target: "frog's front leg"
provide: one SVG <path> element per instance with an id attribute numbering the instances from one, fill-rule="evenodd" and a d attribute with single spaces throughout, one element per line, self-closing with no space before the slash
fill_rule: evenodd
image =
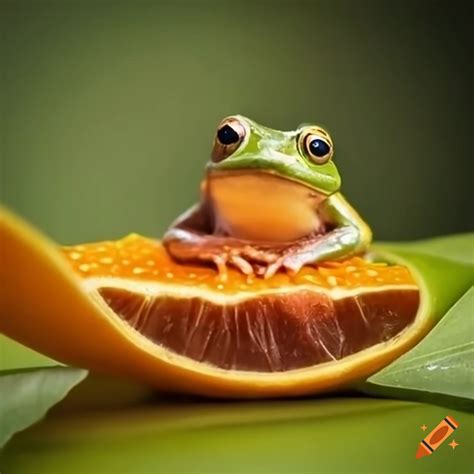
<path id="1" fill-rule="evenodd" d="M 296 274 L 304 265 L 313 264 L 327 260 L 336 260 L 365 251 L 370 244 L 372 236 L 371 230 L 354 209 L 349 204 L 341 194 L 337 193 L 326 200 L 323 204 L 320 213 L 323 220 L 330 230 L 324 234 L 317 234 L 308 236 L 296 242 L 276 261 L 268 266 L 265 273 L 266 278 L 271 277 L 281 266 Z"/>
<path id="2" fill-rule="evenodd" d="M 255 268 L 263 268 L 280 258 L 281 252 L 269 245 L 264 244 L 257 246 L 252 242 L 223 235 L 215 234 L 215 226 L 212 212 L 206 201 L 204 201 L 188 210 L 173 223 L 163 237 L 163 243 L 168 252 L 175 260 L 186 263 L 191 262 L 211 262 L 216 265 L 221 275 L 226 275 L 226 265 L 231 264 L 238 268 L 243 274 L 250 275 L 254 273 Z"/>

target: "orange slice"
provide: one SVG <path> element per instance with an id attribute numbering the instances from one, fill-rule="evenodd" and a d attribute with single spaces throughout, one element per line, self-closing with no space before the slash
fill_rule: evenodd
<path id="1" fill-rule="evenodd" d="M 432 326 L 440 314 L 427 291 L 427 284 L 416 271 L 403 264 L 368 261 L 358 257 L 302 269 L 295 277 L 282 272 L 267 280 L 247 277 L 230 268 L 226 280 L 211 267 L 180 265 L 171 260 L 159 241 L 133 234 L 121 240 L 65 247 L 58 247 L 11 213 L 3 211 L 0 233 L 2 248 L 0 303 L 0 330 L 7 335 L 60 361 L 102 372 L 129 376 L 161 389 L 225 397 L 266 397 L 302 395 L 348 386 L 370 375 L 413 346 Z"/>
<path id="2" fill-rule="evenodd" d="M 358 257 L 341 262 L 329 262 L 314 268 L 306 268 L 293 277 L 283 272 L 270 279 L 249 278 L 236 270 L 229 270 L 227 275 L 219 275 L 213 268 L 184 266 L 173 262 L 159 242 L 134 234 L 115 242 L 103 242 L 61 249 L 74 270 L 82 279 L 84 290 L 147 339 L 175 353 L 220 369 L 268 372 L 287 371 L 339 360 L 372 346 L 394 338 L 413 322 L 419 305 L 418 288 L 406 267 L 381 263 L 369 263 Z"/>

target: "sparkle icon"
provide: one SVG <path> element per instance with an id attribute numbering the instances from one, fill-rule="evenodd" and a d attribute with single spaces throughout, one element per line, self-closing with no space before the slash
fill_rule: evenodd
<path id="1" fill-rule="evenodd" d="M 458 446 L 459 446 L 459 442 L 458 444 L 453 438 L 453 440 L 450 444 L 449 442 L 449 446 L 451 446 L 453 450 Z"/>
<path id="2" fill-rule="evenodd" d="M 422 431 L 426 431 L 427 427 L 424 423 L 420 428 Z"/>

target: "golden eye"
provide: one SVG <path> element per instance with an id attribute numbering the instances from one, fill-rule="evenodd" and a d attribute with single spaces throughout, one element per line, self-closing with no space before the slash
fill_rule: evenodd
<path id="1" fill-rule="evenodd" d="M 218 128 L 214 141 L 214 144 L 212 154 L 212 160 L 215 162 L 220 162 L 232 154 L 240 145 L 244 139 L 247 133 L 247 129 L 244 124 L 234 117 L 230 117 L 222 121 Z"/>
<path id="2" fill-rule="evenodd" d="M 333 146 L 327 134 L 319 133 L 316 130 L 311 132 L 300 135 L 300 148 L 311 160 L 317 164 L 323 164 L 329 161 L 333 154 Z"/>

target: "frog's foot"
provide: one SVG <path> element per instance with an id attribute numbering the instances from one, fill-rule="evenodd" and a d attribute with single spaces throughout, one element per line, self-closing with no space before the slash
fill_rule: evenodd
<path id="1" fill-rule="evenodd" d="M 174 257 L 183 262 L 195 260 L 213 263 L 216 267 L 222 280 L 227 280 L 227 267 L 230 265 L 235 267 L 245 275 L 250 276 L 257 274 L 263 275 L 265 267 L 277 260 L 283 253 L 268 247 L 255 245 L 246 241 L 230 238 L 213 236 L 201 239 L 199 241 L 187 246 L 185 252 L 176 252 L 176 246 L 175 249 Z"/>
<path id="2" fill-rule="evenodd" d="M 269 278 L 276 274 L 278 270 L 283 269 L 287 270 L 290 274 L 295 274 L 299 272 L 303 266 L 311 263 L 315 263 L 318 259 L 318 247 L 323 239 L 323 235 L 315 235 L 300 240 L 296 242 L 291 246 L 287 248 L 285 252 L 276 260 L 267 266 L 263 274 L 264 279 Z"/>
<path id="3" fill-rule="evenodd" d="M 234 266 L 247 276 L 257 275 L 266 279 L 276 274 L 280 269 L 284 269 L 291 274 L 297 274 L 303 266 L 318 261 L 319 247 L 322 239 L 322 235 L 314 235 L 289 244 L 273 247 L 266 244 L 261 245 L 230 239 L 221 246 L 212 246 L 212 252 L 201 254 L 201 259 L 211 261 L 215 264 L 222 279 L 227 280 L 227 265 Z"/>
<path id="4" fill-rule="evenodd" d="M 228 262 L 239 269 L 243 273 L 248 276 L 256 274 L 259 275 L 263 275 L 263 270 L 268 265 L 276 261 L 281 255 L 275 250 L 245 243 L 244 245 L 239 245 L 230 247 L 224 246 L 225 250 L 228 254 Z"/>
<path id="5" fill-rule="evenodd" d="M 169 238 L 165 245 L 170 255 L 178 261 L 185 263 L 197 261 L 211 263 L 215 265 L 223 282 L 227 279 L 227 269 L 229 265 L 235 267 L 245 275 L 250 276 L 256 275 L 264 276 L 268 266 L 282 259 L 283 256 L 288 256 L 287 251 L 295 246 L 295 243 L 287 243 L 277 244 L 270 242 L 253 242 L 224 236 L 208 235 L 195 235 L 181 232 L 173 239 Z"/>

